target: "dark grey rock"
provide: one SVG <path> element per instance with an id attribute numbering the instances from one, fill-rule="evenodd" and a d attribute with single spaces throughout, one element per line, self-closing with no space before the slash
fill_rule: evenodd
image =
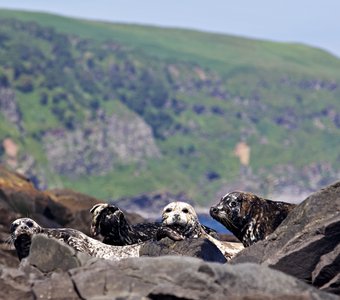
<path id="1" fill-rule="evenodd" d="M 55 271 L 64 271 L 81 266 L 86 262 L 92 258 L 84 253 L 77 252 L 72 248 L 58 241 L 58 240 L 41 235 L 37 235 L 32 238 L 32 244 L 30 250 L 30 254 L 27 259 L 29 264 L 35 266 L 35 268 L 39 270 L 44 273 L 49 273 Z"/>
<path id="2" fill-rule="evenodd" d="M 312 274 L 312 282 L 316 287 L 330 291 L 334 293 L 340 294 L 340 242 L 331 252 L 327 253 L 321 257 Z"/>
<path id="3" fill-rule="evenodd" d="M 38 280 L 33 283 L 32 289 L 36 299 L 66 299 L 71 300 L 76 299 L 80 299 L 80 298 L 69 276 L 65 274 L 61 273 L 52 273 L 51 277 L 46 278 L 45 280 Z"/>
<path id="4" fill-rule="evenodd" d="M 0 294 L 9 295 L 11 299 L 134 299 L 275 299 L 338 299 L 337 296 L 323 292 L 293 277 L 267 267 L 254 264 L 241 264 L 233 265 L 205 262 L 198 258 L 173 256 L 128 258 L 120 261 L 115 261 L 96 259 L 79 261 L 76 254 L 67 246 L 63 246 L 57 241 L 48 242 L 39 236 L 33 240 L 32 249 L 28 258 L 22 261 L 26 263 L 25 272 L 13 269 L 0 271 Z M 41 252 L 42 245 L 46 245 L 46 251 L 54 255 Z M 78 268 L 68 269 L 76 264 L 80 264 Z M 50 248 L 55 246 L 56 250 Z"/>
<path id="5" fill-rule="evenodd" d="M 328 287 L 327 283 L 333 282 L 340 272 L 339 262 L 340 250 L 340 181 L 313 194 L 294 209 L 273 234 L 269 235 L 266 240 L 261 241 L 239 253 L 230 263 L 254 262 L 263 264 L 279 270 L 322 288 L 323 286 Z"/>
<path id="6" fill-rule="evenodd" d="M 13 268 L 9 268 L 1 264 L 0 269 L 0 299 L 35 299 L 32 291 L 26 277 L 25 273 L 17 269 Z"/>
<path id="7" fill-rule="evenodd" d="M 149 256 L 154 257 L 170 255 L 185 256 L 195 257 L 200 258 L 205 261 L 224 263 L 227 261 L 221 252 L 213 243 L 206 239 L 186 239 L 182 241 L 174 241 L 168 238 L 165 238 L 159 241 L 150 241 L 146 243 L 141 247 L 140 252 L 140 256 Z"/>
<path id="8" fill-rule="evenodd" d="M 338 299 L 337 296 L 322 292 L 317 289 L 281 272 L 255 264 L 243 264 L 233 265 L 209 263 L 194 258 L 186 257 L 165 256 L 160 258 L 130 258 L 116 262 L 112 261 L 97 261 L 90 266 L 80 268 L 68 271 L 81 298 L 99 299 L 103 296 L 107 297 L 129 299 L 136 297 L 148 297 L 147 299 L 237 299 Z"/>

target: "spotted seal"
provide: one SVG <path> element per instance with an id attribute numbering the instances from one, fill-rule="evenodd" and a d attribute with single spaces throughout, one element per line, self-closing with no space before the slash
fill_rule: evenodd
<path id="1" fill-rule="evenodd" d="M 36 234 L 41 234 L 50 238 L 54 238 L 70 246 L 79 252 L 83 252 L 95 257 L 113 260 L 119 260 L 128 257 L 138 257 L 139 255 L 140 244 L 124 246 L 110 246 L 92 238 L 77 230 L 69 228 L 43 228 L 33 220 L 29 218 L 21 218 L 16 220 L 12 223 L 10 228 L 11 238 L 13 242 L 20 260 L 28 256 L 31 243 L 32 236 Z"/>
<path id="2" fill-rule="evenodd" d="M 93 206 L 90 211 L 92 215 L 91 230 L 92 237 L 100 234 L 103 238 L 103 243 L 113 245 L 117 245 L 121 246 L 126 245 L 130 245 L 154 239 L 161 228 L 165 231 L 165 229 L 161 222 L 157 222 L 141 223 L 133 225 L 129 224 L 123 212 L 116 206 L 112 204 L 100 203 Z M 213 236 L 217 233 L 212 229 L 202 225 L 204 231 Z"/>
<path id="3" fill-rule="evenodd" d="M 278 227 L 296 205 L 283 202 L 279 202 L 261 198 L 252 193 L 234 191 L 223 196 L 218 204 L 210 208 L 210 215 L 225 226 L 229 230 L 247 247 L 255 243 L 260 240 L 264 239 Z"/>
<path id="4" fill-rule="evenodd" d="M 217 247 L 228 260 L 234 256 L 243 249 L 242 243 L 224 242 L 220 241 L 208 234 L 206 232 L 200 223 L 197 215 L 194 209 L 190 204 L 183 202 L 172 202 L 166 206 L 163 210 L 162 217 L 162 227 L 158 230 L 157 235 L 158 240 L 164 237 L 168 237 L 173 240 L 179 241 L 188 238 L 205 238 L 207 239 L 217 246 Z"/>

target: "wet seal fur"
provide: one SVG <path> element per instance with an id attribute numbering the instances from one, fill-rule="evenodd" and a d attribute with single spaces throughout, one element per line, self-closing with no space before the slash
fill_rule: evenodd
<path id="1" fill-rule="evenodd" d="M 213 218 L 221 223 L 229 230 L 247 247 L 259 241 L 264 239 L 278 227 L 296 205 L 283 202 L 279 202 L 261 198 L 252 193 L 249 193 L 236 191 L 227 194 L 221 198 L 220 202 L 216 205 L 211 207 L 210 214 Z"/>
<path id="2" fill-rule="evenodd" d="M 190 204 L 183 202 L 172 202 L 163 209 L 162 218 L 162 226 L 157 233 L 157 240 L 167 237 L 173 240 L 178 241 L 190 238 L 206 238 L 216 246 L 220 250 L 227 260 L 235 256 L 235 255 L 244 248 L 241 243 L 225 242 L 220 241 L 208 234 L 199 222 L 198 217 L 194 209 Z"/>
<path id="3" fill-rule="evenodd" d="M 16 220 L 12 223 L 10 228 L 11 238 L 13 242 L 20 260 L 28 256 L 31 243 L 32 235 L 41 234 L 50 238 L 54 238 L 72 247 L 77 251 L 82 252 L 95 257 L 113 260 L 118 260 L 129 257 L 139 257 L 139 251 L 141 244 L 130 245 L 126 246 L 111 246 L 89 237 L 83 233 L 77 230 L 69 228 L 43 228 L 33 220 L 29 218 L 21 218 Z"/>
<path id="4" fill-rule="evenodd" d="M 160 233 L 163 229 L 164 233 L 167 230 L 161 222 L 139 223 L 141 224 L 130 225 L 126 219 L 124 214 L 116 205 L 104 203 L 100 203 L 93 206 L 90 211 L 92 215 L 91 232 L 92 236 L 102 235 L 104 238 L 103 243 L 111 245 L 117 245 L 121 246 L 126 245 L 130 245 L 154 239 L 158 233 Z M 212 229 L 202 225 L 205 231 L 214 237 L 217 233 Z M 175 239 L 174 235 L 172 239 Z"/>

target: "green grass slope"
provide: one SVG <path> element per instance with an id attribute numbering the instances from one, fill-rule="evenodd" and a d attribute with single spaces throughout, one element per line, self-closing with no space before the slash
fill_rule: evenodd
<path id="1" fill-rule="evenodd" d="M 312 74 L 316 72 L 321 75 L 339 77 L 340 61 L 333 56 L 322 50 L 298 44 L 291 44 L 266 41 L 261 41 L 218 34 L 207 33 L 182 29 L 171 29 L 137 25 L 115 24 L 75 19 L 43 13 L 33 13 L 5 10 L 0 10 L 0 18 L 15 18 L 25 21 L 32 21 L 44 26 L 49 26 L 56 29 L 60 32 L 71 34 L 101 42 L 112 39 L 118 42 L 164 59 L 179 59 L 188 61 L 197 62 L 208 67 L 215 67 L 226 73 L 236 68 L 244 67 L 253 68 L 278 69 L 288 71 L 294 69 Z"/>

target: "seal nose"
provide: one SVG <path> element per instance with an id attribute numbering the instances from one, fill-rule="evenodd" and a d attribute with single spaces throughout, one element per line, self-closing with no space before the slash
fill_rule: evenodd
<path id="1" fill-rule="evenodd" d="M 179 214 L 176 214 L 175 213 L 174 218 L 176 221 L 180 220 L 180 215 Z"/>
<path id="2" fill-rule="evenodd" d="M 219 211 L 217 207 L 212 206 L 210 209 L 210 214 L 212 215 L 216 215 L 218 212 Z"/>

